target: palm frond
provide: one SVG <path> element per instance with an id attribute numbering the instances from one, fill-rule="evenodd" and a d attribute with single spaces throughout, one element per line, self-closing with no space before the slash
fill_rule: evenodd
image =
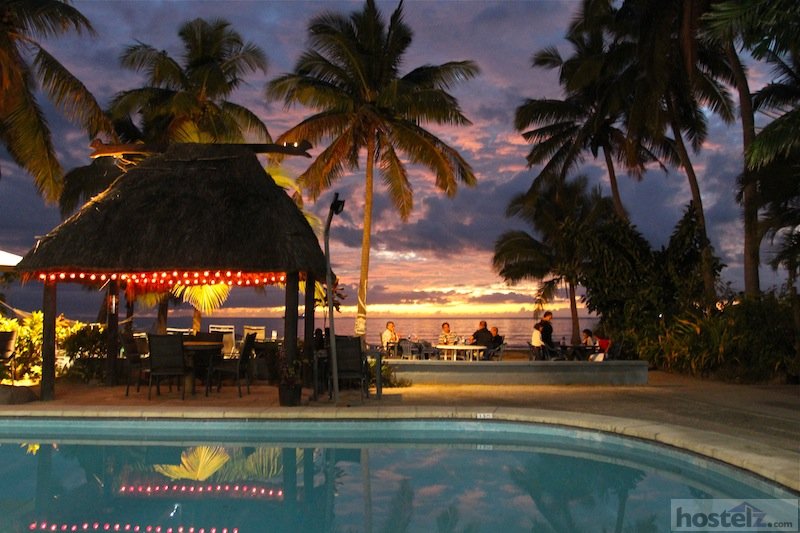
<path id="1" fill-rule="evenodd" d="M 75 77 L 57 60 L 44 49 L 38 48 L 34 61 L 34 66 L 41 81 L 42 86 L 56 105 L 63 110 L 70 120 L 79 121 L 90 137 L 95 137 L 100 131 L 115 137 L 115 133 L 111 122 L 86 86 Z"/>
<path id="2" fill-rule="evenodd" d="M 177 297 L 181 298 L 202 313 L 207 314 L 221 307 L 227 299 L 230 293 L 231 287 L 224 283 L 212 285 L 176 285 L 171 292 Z"/>

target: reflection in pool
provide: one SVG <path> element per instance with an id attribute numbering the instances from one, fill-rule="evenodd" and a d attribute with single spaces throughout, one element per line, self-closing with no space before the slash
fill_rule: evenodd
<path id="1" fill-rule="evenodd" d="M 0 420 L 0 475 L 0 531 L 120 531 L 178 533 L 334 531 L 390 532 L 535 531 L 669 531 L 670 498 L 726 498 L 743 499 L 797 498 L 796 494 L 710 460 L 638 441 L 591 431 L 491 421 L 97 421 L 57 420 Z"/>

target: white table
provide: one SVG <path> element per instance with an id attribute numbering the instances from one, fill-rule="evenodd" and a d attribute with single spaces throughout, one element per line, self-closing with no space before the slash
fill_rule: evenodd
<path id="1" fill-rule="evenodd" d="M 439 350 L 441 358 L 445 360 L 451 357 L 455 361 L 459 353 L 462 352 L 466 360 L 474 360 L 479 357 L 487 347 L 480 345 L 452 344 L 441 344 L 434 347 Z"/>

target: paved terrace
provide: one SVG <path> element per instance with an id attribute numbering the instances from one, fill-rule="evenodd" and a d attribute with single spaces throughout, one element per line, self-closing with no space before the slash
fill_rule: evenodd
<path id="1" fill-rule="evenodd" d="M 690 450 L 749 470 L 800 492 L 800 386 L 779 384 L 735 385 L 651 371 L 647 385 L 626 386 L 532 385 L 414 385 L 404 388 L 384 389 L 382 399 L 376 399 L 374 393 L 362 404 L 357 391 L 344 390 L 337 405 L 326 397 L 310 402 L 308 389 L 304 391 L 302 407 L 279 408 L 276 388 L 260 383 L 251 387 L 251 394 L 239 399 L 234 386 L 228 386 L 206 398 L 201 392 L 182 401 L 175 389 L 170 393 L 163 387 L 161 396 L 148 401 L 146 388 L 125 398 L 123 386 L 110 387 L 57 382 L 55 401 L 0 406 L 0 417 L 16 417 L 223 418 L 270 419 L 349 418 L 490 418 L 502 420 L 555 424 L 606 431 L 650 440 Z"/>

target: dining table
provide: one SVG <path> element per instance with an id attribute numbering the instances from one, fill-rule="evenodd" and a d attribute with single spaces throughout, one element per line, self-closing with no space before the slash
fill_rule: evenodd
<path id="1" fill-rule="evenodd" d="M 481 355 L 487 348 L 488 346 L 467 344 L 437 344 L 435 347 L 439 352 L 441 359 L 448 360 L 450 357 L 454 362 L 458 357 L 462 353 L 465 360 L 473 361 L 479 359 Z"/>
<path id="2" fill-rule="evenodd" d="M 198 371 L 206 373 L 203 377 L 206 387 L 206 396 L 210 388 L 210 381 L 213 368 L 214 359 L 222 357 L 223 342 L 185 339 L 183 342 L 184 350 L 187 361 L 187 372 L 185 384 L 194 395 L 195 393 L 195 384 Z"/>

